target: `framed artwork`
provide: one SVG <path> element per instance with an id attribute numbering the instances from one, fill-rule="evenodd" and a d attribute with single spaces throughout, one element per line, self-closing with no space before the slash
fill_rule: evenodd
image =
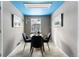
<path id="1" fill-rule="evenodd" d="M 12 15 L 12 27 L 23 27 L 23 20 L 17 16 L 13 14 Z"/>
<path id="2" fill-rule="evenodd" d="M 54 18 L 53 22 L 53 26 L 56 27 L 63 27 L 63 20 L 64 14 L 62 13 L 58 15 Z"/>
<path id="3" fill-rule="evenodd" d="M 41 33 L 41 19 L 39 18 L 32 18 L 31 21 L 31 32 L 36 32 L 40 31 Z"/>

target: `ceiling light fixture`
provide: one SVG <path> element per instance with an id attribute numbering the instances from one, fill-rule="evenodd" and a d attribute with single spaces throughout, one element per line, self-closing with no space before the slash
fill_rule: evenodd
<path id="1" fill-rule="evenodd" d="M 48 4 L 24 4 L 25 7 L 30 8 L 50 8 L 52 4 L 50 3 L 46 3 Z"/>

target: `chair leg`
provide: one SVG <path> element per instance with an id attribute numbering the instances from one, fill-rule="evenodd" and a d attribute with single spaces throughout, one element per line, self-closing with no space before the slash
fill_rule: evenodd
<path id="1" fill-rule="evenodd" d="M 41 49 L 41 53 L 43 57 L 44 56 L 43 53 L 43 47 L 39 48 Z"/>
<path id="2" fill-rule="evenodd" d="M 45 53 L 44 45 L 43 43 L 43 50 Z"/>
<path id="3" fill-rule="evenodd" d="M 23 50 L 23 53 L 26 45 L 26 44 L 25 42 Z"/>
<path id="4" fill-rule="evenodd" d="M 32 45 L 30 48 L 30 53 L 32 49 Z"/>
<path id="5" fill-rule="evenodd" d="M 31 57 L 33 53 L 33 49 L 34 49 L 32 46 L 30 53 L 31 51 Z"/>
<path id="6" fill-rule="evenodd" d="M 50 51 L 49 44 L 47 43 L 49 51 Z"/>

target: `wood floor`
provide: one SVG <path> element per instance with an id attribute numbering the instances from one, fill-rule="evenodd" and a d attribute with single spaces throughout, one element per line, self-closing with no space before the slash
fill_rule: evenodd
<path id="1" fill-rule="evenodd" d="M 20 42 L 22 43 L 18 45 L 7 57 L 31 57 L 30 54 L 30 43 L 27 43 L 24 51 L 23 52 L 24 42 Z M 50 52 L 46 43 L 44 44 L 45 46 L 45 50 L 44 57 L 68 57 L 63 51 L 56 47 L 54 45 L 51 41 L 49 44 L 50 48 Z M 41 53 L 39 49 L 34 49 L 32 57 L 42 57 Z"/>

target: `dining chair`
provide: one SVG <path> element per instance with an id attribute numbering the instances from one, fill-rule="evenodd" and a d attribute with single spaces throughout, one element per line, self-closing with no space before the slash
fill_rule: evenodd
<path id="1" fill-rule="evenodd" d="M 31 41 L 31 49 L 30 47 L 31 56 L 32 56 L 34 48 L 40 48 L 42 56 L 44 56 L 43 53 L 43 47 L 44 49 L 43 44 L 44 46 L 43 42 L 43 38 L 40 36 L 32 36 Z"/>
<path id="2" fill-rule="evenodd" d="M 49 42 L 51 37 L 51 33 L 50 32 L 46 38 L 44 38 L 43 42 L 46 43 L 47 43 L 47 45 L 50 52 Z"/>
<path id="3" fill-rule="evenodd" d="M 26 44 L 26 43 L 31 42 L 31 41 L 25 33 L 22 33 L 23 39 L 24 43 L 25 42 L 23 50 L 24 51 Z M 29 39 L 29 40 L 28 41 L 28 39 Z"/>

